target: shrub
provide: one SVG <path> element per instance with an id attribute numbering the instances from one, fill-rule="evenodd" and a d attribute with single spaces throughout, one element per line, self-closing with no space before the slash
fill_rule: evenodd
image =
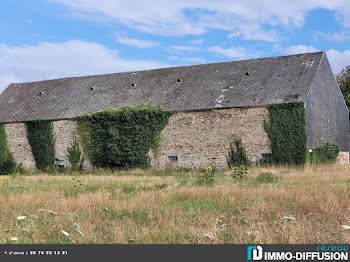
<path id="1" fill-rule="evenodd" d="M 140 167 L 145 168 L 150 167 L 150 160 L 148 154 L 151 148 L 155 150 L 158 146 L 160 132 L 165 127 L 172 112 L 163 110 L 161 107 L 156 107 L 150 105 L 142 105 L 134 107 L 127 106 L 116 110 L 110 109 L 77 117 L 78 129 L 79 134 L 82 139 L 83 149 L 91 159 L 94 166 L 98 167 L 123 169 Z"/>
<path id="2" fill-rule="evenodd" d="M 7 138 L 4 124 L 2 122 L 0 125 L 0 174 L 9 174 L 16 173 L 16 163 L 14 159 L 13 155 L 10 151 L 7 144 Z"/>
<path id="3" fill-rule="evenodd" d="M 264 127 L 270 141 L 270 146 L 272 153 L 272 163 L 286 165 L 301 165 L 306 163 L 307 145 L 306 122 L 306 118 L 304 104 L 299 102 L 294 101 L 289 103 L 272 105 L 268 106 L 269 117 L 269 121 L 264 120 Z"/>
<path id="4" fill-rule="evenodd" d="M 280 177 L 272 173 L 266 172 L 262 173 L 261 173 L 256 177 L 256 181 L 259 183 L 267 184 L 268 183 L 274 183 L 278 181 L 279 179 L 280 181 Z"/>
<path id="5" fill-rule="evenodd" d="M 214 184 L 215 176 L 215 168 L 214 168 L 210 166 L 206 168 L 206 172 L 203 174 L 198 176 L 197 179 L 196 184 L 202 186 L 202 185 L 211 186 Z"/>
<path id="6" fill-rule="evenodd" d="M 0 164 L 1 164 L 6 161 L 9 150 L 8 148 L 7 141 L 6 133 L 4 124 L 2 122 L 0 125 Z"/>
<path id="7" fill-rule="evenodd" d="M 4 161 L 0 167 L 0 170 L 1 174 L 12 174 L 17 172 L 16 163 L 14 159 L 13 155 L 10 151 L 7 156 L 7 159 Z"/>
<path id="8" fill-rule="evenodd" d="M 73 137 L 73 141 L 71 145 L 67 149 L 68 154 L 67 155 L 69 161 L 71 165 L 71 169 L 74 170 L 82 170 L 83 166 L 84 158 L 81 159 L 81 155 L 80 144 L 78 141 L 78 140 L 74 134 Z"/>
<path id="9" fill-rule="evenodd" d="M 256 161 L 256 165 L 261 167 L 265 167 L 273 165 L 272 164 L 272 158 L 270 157 L 266 157 L 268 158 L 261 158 Z"/>
<path id="10" fill-rule="evenodd" d="M 334 163 L 336 160 L 340 151 L 340 146 L 335 143 L 327 143 L 323 145 L 315 148 L 315 149 L 312 150 L 311 157 L 310 156 L 312 163 L 318 163 L 323 164 Z"/>
<path id="11" fill-rule="evenodd" d="M 232 143 L 230 143 L 230 149 L 229 154 L 227 158 L 227 163 L 230 169 L 231 168 L 235 166 L 243 165 L 248 166 L 250 163 L 246 153 L 246 151 L 244 147 L 240 138 L 236 137 L 234 139 L 235 146 L 234 147 Z"/>
<path id="12" fill-rule="evenodd" d="M 247 178 L 248 170 L 248 168 L 246 166 L 242 165 L 238 167 L 234 167 L 232 168 L 233 174 L 232 172 L 232 177 L 234 181 L 239 181 L 244 179 Z"/>
<path id="13" fill-rule="evenodd" d="M 25 122 L 27 130 L 27 137 L 36 163 L 36 167 L 40 170 L 45 171 L 49 166 L 54 166 L 55 160 L 55 142 L 53 132 L 53 125 L 51 120 L 33 120 Z"/>

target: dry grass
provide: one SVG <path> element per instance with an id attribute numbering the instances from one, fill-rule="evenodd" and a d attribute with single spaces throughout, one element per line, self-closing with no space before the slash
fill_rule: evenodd
<path id="1" fill-rule="evenodd" d="M 350 243 L 350 231 L 342 231 L 341 224 L 350 225 L 350 165 L 334 165 L 332 166 L 312 166 L 304 168 L 288 168 L 282 167 L 249 169 L 248 179 L 234 183 L 228 171 L 217 173 L 214 186 L 196 186 L 196 176 L 200 171 L 166 173 L 146 170 L 135 170 L 105 174 L 101 171 L 90 175 L 56 175 L 40 174 L 28 176 L 7 177 L 7 181 L 0 180 L 0 243 L 90 243 L 249 243 L 253 242 L 266 243 Z M 23 221 L 16 218 L 21 215 L 28 216 Z M 70 236 L 65 236 L 60 230 L 68 231 Z M 284 216 L 292 217 L 296 220 L 285 220 Z M 11 237 L 18 237 L 18 241 L 11 241 Z M 47 211 L 52 209 L 57 214 L 52 214 Z M 271 173 L 266 177 L 258 174 Z M 42 214 L 38 209 L 47 209 Z M 77 224 L 83 235 L 77 231 Z M 276 180 L 268 180 L 269 176 Z"/>

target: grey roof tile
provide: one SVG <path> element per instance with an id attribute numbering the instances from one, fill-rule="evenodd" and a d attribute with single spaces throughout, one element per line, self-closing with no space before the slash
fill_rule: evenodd
<path id="1" fill-rule="evenodd" d="M 102 110 L 108 107 L 117 108 L 127 105 L 134 106 L 151 102 L 153 105 L 160 106 L 170 110 L 193 110 L 255 106 L 281 103 L 296 99 L 304 101 L 324 52 L 317 52 L 305 54 L 249 60 L 215 63 L 121 73 L 80 77 L 66 78 L 28 83 L 12 84 L 0 95 L 0 122 L 18 122 L 36 118 L 55 119 L 64 119 L 73 117 L 84 113 Z"/>

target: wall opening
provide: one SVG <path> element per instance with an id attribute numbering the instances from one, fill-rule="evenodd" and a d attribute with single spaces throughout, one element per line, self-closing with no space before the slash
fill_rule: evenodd
<path id="1" fill-rule="evenodd" d="M 177 163 L 178 161 L 178 156 L 176 155 L 169 155 L 168 157 L 168 161 L 172 163 Z"/>
<path id="2" fill-rule="evenodd" d="M 262 153 L 260 156 L 261 159 L 270 159 L 272 156 L 272 154 L 270 153 Z"/>

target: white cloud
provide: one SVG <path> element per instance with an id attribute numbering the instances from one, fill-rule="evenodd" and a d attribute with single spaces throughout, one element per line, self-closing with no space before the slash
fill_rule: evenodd
<path id="1" fill-rule="evenodd" d="M 194 40 L 190 41 L 190 43 L 195 44 L 203 44 L 204 43 L 204 39 L 197 39 L 199 40 Z"/>
<path id="2" fill-rule="evenodd" d="M 345 66 L 350 65 L 350 50 L 339 51 L 334 49 L 328 49 L 330 50 L 326 51 L 327 57 L 332 68 L 333 73 L 338 74 Z M 303 53 L 320 51 L 319 50 L 312 46 L 300 45 L 296 45 L 298 46 L 292 46 L 288 48 L 285 49 L 285 53 L 286 55 Z"/>
<path id="3" fill-rule="evenodd" d="M 143 40 L 139 39 L 129 38 L 117 38 L 117 42 L 128 45 L 133 46 L 139 48 L 149 48 L 159 46 L 160 44 L 156 42 L 152 41 Z"/>
<path id="4" fill-rule="evenodd" d="M 208 51 L 209 51 L 225 56 L 230 58 L 243 59 L 249 58 L 255 56 L 249 52 L 246 48 L 240 47 L 233 47 L 225 49 L 217 45 L 209 48 L 208 47 Z M 257 55 L 256 53 L 255 55 Z"/>
<path id="5" fill-rule="evenodd" d="M 350 50 L 346 50 L 342 52 L 337 50 L 331 49 L 327 51 L 327 56 L 332 67 L 333 72 L 336 74 L 340 72 L 344 67 L 350 65 Z"/>
<path id="6" fill-rule="evenodd" d="M 179 59 L 179 57 L 175 55 L 171 55 L 173 56 L 168 56 L 168 60 L 174 61 Z"/>
<path id="7" fill-rule="evenodd" d="M 198 57 L 181 57 L 174 55 L 170 56 L 168 56 L 168 60 L 175 61 L 183 61 L 188 62 L 192 64 L 206 63 L 207 62 L 204 58 Z"/>
<path id="8" fill-rule="evenodd" d="M 272 52 L 277 53 L 275 52 L 279 53 L 282 53 L 283 51 L 283 47 L 279 44 L 273 44 L 272 47 Z"/>
<path id="9" fill-rule="evenodd" d="M 350 40 L 350 34 L 343 32 L 326 33 L 322 32 L 315 32 L 314 35 L 316 38 L 316 40 L 318 36 L 319 37 L 323 38 L 329 41 L 336 42 L 344 42 L 346 40 Z"/>
<path id="10" fill-rule="evenodd" d="M 323 9 L 334 11 L 336 16 L 344 26 L 350 27 L 350 6 L 347 0 L 311 0 L 307 1 L 303 0 L 285 1 L 263 0 L 258 1 L 254 0 L 223 0 L 219 1 L 207 0 L 179 0 L 175 1 L 171 0 L 150 0 L 146 2 L 142 0 L 125 1 L 121 0 L 102 0 L 98 1 L 92 0 L 48 0 L 50 1 L 63 4 L 72 10 L 72 13 L 79 13 L 84 17 L 88 16 L 98 20 L 110 20 L 148 33 L 166 35 L 196 35 L 201 34 L 211 29 L 219 29 L 234 32 L 238 31 L 247 39 L 252 39 L 270 41 L 275 41 L 276 37 L 276 32 L 272 30 L 264 31 L 256 29 L 257 25 L 262 28 L 263 25 L 272 26 L 282 26 L 288 28 L 299 27 L 303 25 L 307 13 L 316 9 Z"/>
<path id="11" fill-rule="evenodd" d="M 309 46 L 305 45 L 294 45 L 296 46 L 291 46 L 285 49 L 284 52 L 285 55 L 291 55 L 295 54 L 308 53 L 320 51 L 314 47 L 310 45 Z"/>
<path id="12" fill-rule="evenodd" d="M 273 30 L 269 30 L 267 31 L 263 29 L 260 25 L 256 24 L 247 24 L 245 25 L 241 25 L 239 29 L 233 32 L 228 35 L 228 38 L 242 37 L 242 39 L 247 40 L 258 40 L 270 42 L 275 42 L 280 41 L 281 37 L 279 33 Z"/>
<path id="13" fill-rule="evenodd" d="M 228 35 L 227 38 L 233 38 L 238 37 L 242 35 L 241 32 L 237 31 L 235 32 L 233 32 Z"/>
<path id="14" fill-rule="evenodd" d="M 189 46 L 175 45 L 171 45 L 170 48 L 178 51 L 200 51 L 201 49 L 197 47 Z"/>
<path id="15" fill-rule="evenodd" d="M 109 49 L 100 44 L 75 40 L 71 40 L 63 43 L 41 43 L 37 45 L 29 46 L 16 46 L 0 45 L 0 93 L 4 90 L 9 83 L 18 82 L 35 81 L 62 77 L 88 75 L 120 72 L 163 67 L 168 65 L 156 61 L 138 60 L 130 60 L 121 58 L 116 50 Z"/>
<path id="16" fill-rule="evenodd" d="M 33 22 L 33 20 L 31 19 L 25 19 L 25 22 L 29 24 L 32 24 Z"/>
<path id="17" fill-rule="evenodd" d="M 187 62 L 192 63 L 198 64 L 200 63 L 204 63 L 208 62 L 203 58 L 197 57 L 193 57 L 191 58 L 182 58 L 182 60 Z"/>

